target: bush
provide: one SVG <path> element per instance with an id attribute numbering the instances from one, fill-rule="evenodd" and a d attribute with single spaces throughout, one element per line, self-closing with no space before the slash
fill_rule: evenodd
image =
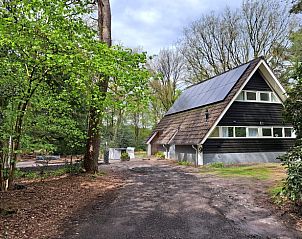
<path id="1" fill-rule="evenodd" d="M 130 159 L 130 157 L 128 153 L 127 152 L 123 152 L 121 155 L 121 161 L 129 161 Z"/>
<path id="2" fill-rule="evenodd" d="M 79 162 L 71 164 L 67 163 L 65 164 L 64 169 L 65 173 L 70 174 L 79 174 L 83 172 L 82 162 Z"/>
<path id="3" fill-rule="evenodd" d="M 158 159 L 163 159 L 161 160 L 165 159 L 165 155 L 164 152 L 158 151 L 155 155 Z"/>
<path id="4" fill-rule="evenodd" d="M 301 145 L 293 147 L 293 148 L 288 152 L 284 155 L 280 157 L 279 157 L 282 163 L 287 169 L 287 177 L 285 180 L 284 185 L 281 191 L 281 195 L 285 196 L 290 200 L 296 203 L 297 204 L 301 204 L 302 202 L 302 145 Z"/>

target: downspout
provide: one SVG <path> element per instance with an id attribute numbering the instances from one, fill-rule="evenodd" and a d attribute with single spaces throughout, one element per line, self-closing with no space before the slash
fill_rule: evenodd
<path id="1" fill-rule="evenodd" d="M 168 159 L 168 149 L 163 143 L 163 146 L 166 150 L 166 155 Z"/>
<path id="2" fill-rule="evenodd" d="M 193 144 L 192 147 L 196 152 L 195 163 L 195 167 L 199 166 L 198 165 L 198 148 L 196 148 Z"/>

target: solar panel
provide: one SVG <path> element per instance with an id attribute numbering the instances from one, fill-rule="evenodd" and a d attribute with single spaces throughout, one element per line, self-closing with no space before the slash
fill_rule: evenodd
<path id="1" fill-rule="evenodd" d="M 167 115 L 176 113 L 195 108 L 203 106 L 224 100 L 228 94 L 235 84 L 246 70 L 250 63 L 248 63 L 231 70 L 217 76 L 206 81 L 202 82 L 187 89 L 180 96 L 166 114 Z"/>

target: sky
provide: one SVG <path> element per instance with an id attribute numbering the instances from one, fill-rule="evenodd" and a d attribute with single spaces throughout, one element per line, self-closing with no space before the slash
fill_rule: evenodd
<path id="1" fill-rule="evenodd" d="M 135 48 L 140 47 L 150 55 L 153 55 L 158 53 L 160 49 L 169 47 L 177 42 L 181 37 L 184 27 L 188 26 L 190 23 L 200 18 L 203 13 L 214 11 L 221 11 L 227 6 L 233 9 L 238 8 L 241 4 L 241 0 L 111 0 L 112 22 L 112 36 L 114 43 L 120 43 L 126 47 Z"/>

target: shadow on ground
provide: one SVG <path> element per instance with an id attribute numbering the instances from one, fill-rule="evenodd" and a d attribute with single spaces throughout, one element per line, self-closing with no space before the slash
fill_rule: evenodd
<path id="1" fill-rule="evenodd" d="M 86 239 L 91 238 L 170 238 L 301 238 L 297 232 L 285 226 L 274 214 L 271 210 L 255 203 L 253 194 L 257 191 L 257 182 L 248 184 L 244 180 L 239 182 L 218 178 L 213 176 L 201 175 L 197 173 L 187 172 L 180 167 L 162 163 L 155 164 L 150 162 L 133 164 L 126 169 L 129 174 L 126 184 L 123 188 L 113 192 L 108 198 L 104 197 L 95 200 L 95 202 L 70 217 L 62 229 L 63 233 L 62 238 Z"/>

